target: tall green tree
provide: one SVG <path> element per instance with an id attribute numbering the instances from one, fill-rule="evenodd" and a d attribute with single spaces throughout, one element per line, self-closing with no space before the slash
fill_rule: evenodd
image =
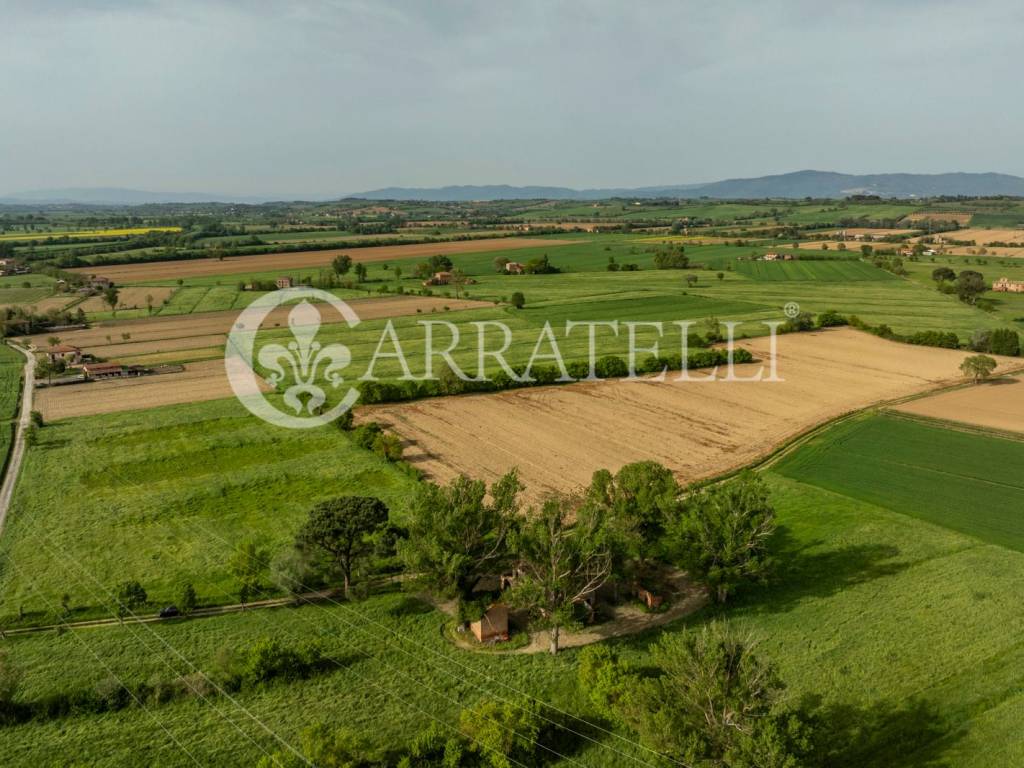
<path id="1" fill-rule="evenodd" d="M 810 747 L 807 728 L 784 709 L 781 697 L 784 687 L 773 664 L 757 655 L 755 641 L 716 621 L 698 631 L 665 635 L 654 647 L 650 658 L 661 673 L 655 677 L 636 681 L 619 705 L 624 711 L 624 718 L 638 733 L 644 743 L 684 765 L 729 768 L 796 768 Z"/>
<path id="2" fill-rule="evenodd" d="M 615 474 L 603 469 L 594 473 L 586 495 L 586 504 L 604 510 L 608 528 L 616 534 L 620 559 L 636 560 L 642 569 L 645 563 L 659 551 L 666 526 L 675 513 L 680 488 L 671 471 L 655 461 L 642 461 L 625 465 Z"/>
<path id="3" fill-rule="evenodd" d="M 529 610 L 534 619 L 534 625 L 549 630 L 550 653 L 557 654 L 561 629 L 576 626 L 575 607 L 602 586 L 612 572 L 612 548 L 603 510 L 584 507 L 580 500 L 569 496 L 556 496 L 546 499 L 539 511 L 531 510 L 512 537 L 512 548 L 518 558 L 519 578 L 507 595 L 508 602 L 513 606 Z"/>
<path id="4" fill-rule="evenodd" d="M 958 274 L 955 284 L 955 288 L 958 298 L 962 301 L 969 304 L 976 304 L 978 296 L 988 290 L 988 286 L 982 274 L 973 270 L 963 270 Z"/>
<path id="5" fill-rule="evenodd" d="M 340 276 L 344 276 L 350 271 L 352 264 L 352 258 L 347 254 L 340 254 L 332 260 L 332 267 L 335 273 Z"/>
<path id="6" fill-rule="evenodd" d="M 990 377 L 998 365 L 996 360 L 986 355 L 980 354 L 966 357 L 962 362 L 960 368 L 964 375 L 972 378 L 976 383 Z"/>
<path id="7" fill-rule="evenodd" d="M 763 581 L 771 570 L 772 562 L 768 549 L 769 540 L 776 529 L 775 515 L 764 480 L 751 472 L 746 472 L 736 479 L 695 492 L 686 499 L 669 533 L 669 545 L 679 565 L 693 578 L 707 584 L 716 602 L 724 603 L 733 591 L 744 582 Z"/>
<path id="8" fill-rule="evenodd" d="M 116 316 L 116 309 L 119 299 L 119 290 L 115 285 L 111 284 L 103 291 L 103 300 L 111 309 L 114 315 Z"/>
<path id="9" fill-rule="evenodd" d="M 373 550 L 372 537 L 383 529 L 388 523 L 389 509 L 379 498 L 360 496 L 344 496 L 316 504 L 297 535 L 296 545 L 304 549 L 318 549 L 327 554 L 342 576 L 345 597 L 349 596 L 356 564 Z"/>
<path id="10" fill-rule="evenodd" d="M 490 486 L 489 498 L 485 482 L 460 476 L 443 487 L 429 482 L 422 484 L 410 510 L 408 539 L 398 543 L 398 550 L 409 571 L 421 575 L 425 583 L 436 593 L 456 597 L 461 601 L 467 600 L 478 577 L 486 572 L 495 572 L 507 567 L 509 560 L 509 535 L 516 523 L 519 509 L 518 493 L 523 489 L 515 469 Z"/>

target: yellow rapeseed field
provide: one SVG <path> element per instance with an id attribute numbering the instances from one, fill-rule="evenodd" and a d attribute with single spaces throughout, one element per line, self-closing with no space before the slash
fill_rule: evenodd
<path id="1" fill-rule="evenodd" d="M 115 237 L 144 234 L 150 232 L 181 232 L 181 227 L 166 226 L 168 227 L 144 227 L 113 229 L 74 230 L 64 231 L 50 231 L 7 233 L 0 234 L 0 240 L 4 241 L 31 240 L 37 240 L 66 237 L 77 238 L 92 238 Z"/>

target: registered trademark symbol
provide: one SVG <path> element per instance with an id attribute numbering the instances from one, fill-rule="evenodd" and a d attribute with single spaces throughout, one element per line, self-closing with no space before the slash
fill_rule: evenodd
<path id="1" fill-rule="evenodd" d="M 791 319 L 796 318 L 800 313 L 800 307 L 798 303 L 792 301 L 785 304 L 783 311 L 786 316 Z"/>

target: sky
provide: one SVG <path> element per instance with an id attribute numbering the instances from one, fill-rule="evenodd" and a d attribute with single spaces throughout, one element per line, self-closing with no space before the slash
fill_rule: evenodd
<path id="1" fill-rule="evenodd" d="M 0 194 L 71 187 L 123 187 L 156 191 L 326 198 L 383 187 L 489 184 L 619 187 L 691 183 L 815 168 L 851 173 L 993 171 L 1024 175 L 1024 101 L 1019 80 L 1024 5 L 1015 0 L 940 2 L 929 0 L 765 0 L 761 2 L 628 0 L 477 2 L 358 0 L 228 1 L 0 0 Z"/>

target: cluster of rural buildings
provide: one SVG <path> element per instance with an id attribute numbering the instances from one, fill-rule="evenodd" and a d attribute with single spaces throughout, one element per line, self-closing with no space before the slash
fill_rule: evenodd
<path id="1" fill-rule="evenodd" d="M 790 261 L 796 258 L 791 254 L 782 254 L 773 252 L 769 252 L 758 258 L 758 260 L 765 261 Z"/>
<path id="2" fill-rule="evenodd" d="M 28 274 L 31 272 L 31 268 L 17 263 L 11 259 L 0 259 L 0 276 L 10 276 Z"/>
<path id="3" fill-rule="evenodd" d="M 1005 277 L 1003 277 L 992 283 L 992 290 L 995 292 L 1020 293 L 1024 293 L 1024 281 L 1016 280 L 1011 280 Z"/>
<path id="4" fill-rule="evenodd" d="M 138 366 L 127 366 L 114 361 L 98 361 L 83 353 L 81 349 L 71 345 L 60 344 L 39 350 L 47 359 L 52 364 L 62 363 L 66 369 L 77 369 L 81 374 L 75 380 L 85 380 L 89 381 L 142 375 L 148 372 L 145 368 Z"/>

